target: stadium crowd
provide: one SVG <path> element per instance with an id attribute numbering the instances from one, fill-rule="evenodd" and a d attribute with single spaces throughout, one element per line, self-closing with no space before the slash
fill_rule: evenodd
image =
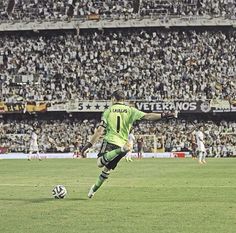
<path id="1" fill-rule="evenodd" d="M 34 129 L 37 133 L 40 152 L 71 152 L 75 150 L 77 143 L 79 143 L 79 147 L 83 145 L 93 133 L 94 130 L 98 123 L 98 120 L 87 120 L 66 119 L 62 120 L 23 120 L 19 121 L 9 120 L 0 122 L 1 129 L 0 146 L 9 148 L 9 152 L 29 152 L 29 147 L 30 135 Z M 163 137 L 165 151 L 191 151 L 191 133 L 201 125 L 204 123 L 204 133 L 206 137 L 206 144 L 208 152 L 208 156 L 229 156 L 232 152 L 232 148 L 236 146 L 236 122 L 224 121 L 216 122 L 210 121 L 173 120 L 166 122 L 157 122 L 153 123 L 149 122 L 139 122 L 134 128 L 134 133 L 136 136 L 141 135 L 156 135 L 158 139 Z M 148 137 L 144 137 L 144 152 L 153 152 L 154 148 L 154 140 L 152 136 Z M 157 147 L 161 147 L 161 140 L 157 140 Z M 95 150 L 98 151 L 100 145 L 98 144 Z"/>
<path id="2" fill-rule="evenodd" d="M 5 20 L 9 19 L 20 20 L 62 20 L 67 18 L 69 5 L 74 5 L 74 10 L 73 14 L 75 18 L 86 17 L 92 15 L 98 15 L 104 18 L 123 18 L 146 17 L 163 15 L 168 16 L 204 16 L 206 15 L 216 17 L 220 16 L 227 17 L 235 17 L 236 13 L 236 5 L 235 0 L 180 0 L 176 1 L 170 0 L 125 0 L 124 1 L 118 0 L 108 0 L 104 1 L 100 0 L 82 0 L 78 1 L 68 0 L 14 0 L 10 2 L 15 2 L 15 7 L 14 5 L 7 8 L 8 0 L 0 1 L 0 19 Z"/>
<path id="3" fill-rule="evenodd" d="M 214 156 L 219 157 L 223 157 L 231 155 L 235 153 L 236 145 L 236 123 L 231 121 L 224 121 L 216 122 L 212 121 L 186 120 L 174 120 L 167 122 L 144 122 L 137 125 L 134 132 L 146 135 L 157 135 L 157 148 L 160 147 L 163 139 L 164 143 L 164 147 L 166 152 L 175 151 L 192 151 L 192 134 L 198 130 L 201 125 L 204 129 L 205 140 L 205 144 L 207 151 L 207 156 L 211 157 Z M 149 142 L 149 152 L 150 150 L 150 140 Z"/>
<path id="4" fill-rule="evenodd" d="M 122 88 L 129 99 L 137 99 L 154 100 L 167 99 L 202 100 L 215 98 L 220 99 L 236 99 L 236 53 L 236 31 L 233 29 L 225 31 L 221 29 L 213 30 L 185 30 L 143 29 L 127 30 L 116 29 L 112 30 L 81 31 L 80 35 L 75 35 L 73 31 L 62 34 L 8 35 L 0 35 L 0 99 L 7 102 L 27 101 L 64 101 L 76 99 L 81 100 L 108 99 L 110 93 L 113 89 Z"/>

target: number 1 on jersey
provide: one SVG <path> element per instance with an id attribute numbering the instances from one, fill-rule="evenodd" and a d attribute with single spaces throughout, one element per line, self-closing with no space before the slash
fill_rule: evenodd
<path id="1" fill-rule="evenodd" d="M 117 116 L 117 133 L 121 132 L 120 131 L 120 122 L 121 124 L 120 120 L 120 116 Z"/>

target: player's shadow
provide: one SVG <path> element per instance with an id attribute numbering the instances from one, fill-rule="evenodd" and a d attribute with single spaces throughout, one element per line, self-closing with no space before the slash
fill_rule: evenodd
<path id="1" fill-rule="evenodd" d="M 35 199 L 37 198 L 32 199 L 26 198 L 17 198 L 11 197 L 13 198 L 0 198 L 0 201 L 13 201 L 29 203 L 39 203 L 52 202 L 52 201 L 56 202 L 59 201 L 57 202 L 64 201 L 68 202 L 71 201 L 85 201 L 89 199 L 87 198 L 68 198 L 62 199 L 46 198 L 39 198 Z"/>

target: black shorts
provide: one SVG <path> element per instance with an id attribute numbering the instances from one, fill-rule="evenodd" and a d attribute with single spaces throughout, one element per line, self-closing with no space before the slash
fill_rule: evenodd
<path id="1" fill-rule="evenodd" d="M 109 143 L 105 141 L 103 141 L 100 151 L 97 156 L 100 157 L 104 155 L 106 153 L 113 150 L 120 148 L 120 147 L 114 144 Z M 105 166 L 106 168 L 114 170 L 116 167 L 119 161 L 125 156 L 127 152 L 122 152 L 119 154 L 111 161 Z"/>

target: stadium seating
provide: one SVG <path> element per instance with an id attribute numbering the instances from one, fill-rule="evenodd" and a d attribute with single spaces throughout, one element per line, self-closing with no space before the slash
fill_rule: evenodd
<path id="1" fill-rule="evenodd" d="M 81 30 L 77 35 L 75 31 L 17 32 L 0 33 L 0 102 L 15 103 L 30 101 L 59 102 L 63 103 L 69 100 L 108 100 L 112 91 L 118 88 L 123 88 L 128 99 L 149 101 L 174 99 L 178 100 L 204 100 L 208 99 L 227 100 L 236 100 L 235 88 L 236 62 L 235 56 L 236 46 L 236 30 L 231 28 L 214 27 L 216 28 L 193 28 L 189 29 L 177 28 L 145 28 L 90 30 Z M 119 19 L 163 17 L 167 18 L 172 17 L 212 17 L 235 18 L 236 12 L 235 2 L 230 0 L 215 1 L 207 0 L 182 0 L 178 1 L 166 0 L 121 1 L 81 0 L 74 6 L 73 19 L 94 19 L 98 16 L 104 19 Z M 80 134 L 82 138 L 81 146 L 89 138 L 98 122 L 98 118 L 83 121 L 69 118 L 57 120 L 12 120 L 0 119 L 0 146 L 9 148 L 12 152 L 28 151 L 29 134 L 35 124 L 40 130 L 39 144 L 41 151 L 48 152 L 63 151 L 73 151 L 76 138 Z M 0 22 L 29 21 L 67 20 L 69 8 L 74 1 L 56 0 L 26 0 L 10 1 L 2 0 L 0 4 Z M 148 135 L 155 134 L 163 136 L 166 142 L 166 150 L 181 150 L 190 146 L 189 135 L 192 131 L 192 122 L 180 120 L 176 122 L 169 122 L 153 125 L 142 123 L 136 126 L 135 133 Z M 223 133 L 236 133 L 235 122 L 226 121 L 217 122 L 204 122 L 208 132 L 208 145 L 212 145 L 219 150 L 230 151 L 223 145 L 236 146 L 235 137 L 221 137 Z M 211 149 L 213 155 L 218 153 Z M 166 127 L 171 130 L 165 132 Z"/>
<path id="2" fill-rule="evenodd" d="M 1 131 L 0 145 L 3 147 L 8 147 L 10 152 L 27 152 L 29 149 L 29 136 L 32 131 L 32 127 L 36 127 L 39 131 L 39 147 L 41 152 L 65 152 L 74 151 L 75 147 L 76 138 L 81 137 L 81 147 L 93 132 L 99 121 L 95 119 L 91 120 L 80 120 L 67 118 L 69 119 L 59 120 L 12 120 L 0 121 Z M 191 150 L 191 139 L 190 135 L 194 128 L 204 123 L 207 137 L 206 145 L 211 152 L 210 156 L 216 155 L 217 152 L 221 153 L 222 150 L 226 150 L 227 153 L 230 153 L 230 146 L 236 146 L 236 136 L 232 137 L 228 134 L 236 134 L 236 123 L 232 121 L 226 122 L 225 120 L 218 123 L 214 122 L 195 121 L 194 123 L 190 120 L 177 120 L 179 121 L 174 121 L 155 123 L 142 122 L 135 126 L 134 131 L 134 135 L 158 135 L 164 137 L 165 141 L 165 151 L 176 151 Z M 153 143 L 149 142 L 145 142 L 145 151 L 153 151 Z"/>
<path id="3" fill-rule="evenodd" d="M 158 100 L 163 99 L 203 100 L 215 98 L 220 99 L 235 99 L 235 87 L 236 61 L 234 52 L 236 48 L 236 31 L 220 29 L 208 30 L 178 30 L 144 29 L 133 30 L 117 29 L 105 31 L 84 31 L 78 36 L 71 32 L 56 34 L 20 34 L 5 35 L 0 37 L 0 47 L 3 48 L 0 57 L 1 68 L 0 77 L 2 81 L 2 99 L 7 102 L 28 101 L 64 101 L 74 99 L 84 100 L 93 99 L 108 100 L 111 88 L 116 89 L 120 87 L 125 90 L 128 98 L 133 99 Z"/>
<path id="4" fill-rule="evenodd" d="M 163 16 L 167 17 L 180 16 L 204 16 L 209 15 L 213 17 L 235 17 L 236 9 L 234 1 L 225 0 L 221 1 L 201 0 L 182 0 L 178 1 L 168 0 L 146 0 L 138 1 L 128 0 L 122 1 L 112 0 L 108 1 L 96 0 L 80 0 L 75 3 L 73 13 L 75 19 L 89 17 L 87 16 L 98 15 L 103 18 L 111 18 L 115 19 L 120 18 L 151 17 L 156 16 L 158 17 Z M 8 6 L 8 0 L 4 0 L 0 2 L 0 20 L 22 20 L 26 21 L 33 20 L 62 20 L 67 18 L 69 7 L 73 1 L 65 0 L 20 0 L 16 1 L 12 0 L 10 6 Z"/>

